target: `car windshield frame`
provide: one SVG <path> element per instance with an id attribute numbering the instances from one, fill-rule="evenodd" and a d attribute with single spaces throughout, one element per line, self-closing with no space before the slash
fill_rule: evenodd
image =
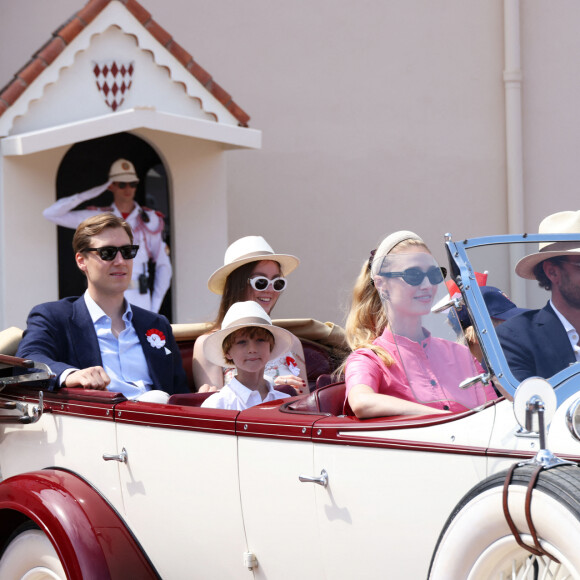
<path id="1" fill-rule="evenodd" d="M 487 367 L 494 379 L 495 384 L 506 398 L 512 400 L 520 381 L 512 374 L 504 354 L 475 276 L 475 272 L 468 255 L 468 250 L 488 246 L 498 245 L 533 244 L 536 250 L 540 242 L 580 242 L 580 234 L 512 234 L 469 238 L 458 241 L 453 240 L 451 234 L 445 234 L 445 241 L 450 267 L 450 277 L 455 281 L 461 292 L 464 303 L 473 322 L 477 337 L 484 355 Z M 573 378 L 580 374 L 580 363 L 577 362 L 546 379 L 555 390 L 558 406 L 579 390 Z"/>

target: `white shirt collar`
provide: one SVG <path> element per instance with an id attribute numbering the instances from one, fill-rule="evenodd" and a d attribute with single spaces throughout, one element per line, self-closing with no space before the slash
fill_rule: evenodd
<path id="1" fill-rule="evenodd" d="M 563 325 L 566 332 L 575 331 L 574 327 L 572 325 L 558 310 L 555 306 L 552 300 L 550 298 L 550 305 L 559 319 Z"/>
<path id="2" fill-rule="evenodd" d="M 574 327 L 558 310 L 550 298 L 550 304 L 558 318 L 562 324 L 566 332 L 571 345 L 574 352 L 577 360 L 580 360 L 580 346 L 578 345 L 579 335 L 578 331 Z"/>
<path id="3" fill-rule="evenodd" d="M 249 399 L 256 391 L 250 389 L 245 386 L 235 377 L 228 383 L 228 386 L 241 401 L 246 405 L 247 405 Z M 268 394 L 264 400 L 268 400 L 268 395 L 273 391 L 273 387 L 272 383 L 268 379 Z"/>

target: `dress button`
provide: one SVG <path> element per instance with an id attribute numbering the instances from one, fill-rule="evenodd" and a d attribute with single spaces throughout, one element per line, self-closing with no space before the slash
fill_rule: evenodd
<path id="1" fill-rule="evenodd" d="M 430 382 L 430 383 L 432 386 L 436 386 L 437 384 L 437 382 L 436 381 L 432 379 Z"/>
<path id="2" fill-rule="evenodd" d="M 444 405 L 443 409 L 445 410 L 449 410 L 449 406 L 448 405 Z"/>

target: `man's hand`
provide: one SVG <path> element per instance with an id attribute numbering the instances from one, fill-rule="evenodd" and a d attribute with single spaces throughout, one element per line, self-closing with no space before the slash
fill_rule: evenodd
<path id="1" fill-rule="evenodd" d="M 88 389 L 105 390 L 111 381 L 110 377 L 106 373 L 102 366 L 96 366 L 80 370 L 74 371 L 67 376 L 62 386 L 71 388 L 78 387 Z"/>

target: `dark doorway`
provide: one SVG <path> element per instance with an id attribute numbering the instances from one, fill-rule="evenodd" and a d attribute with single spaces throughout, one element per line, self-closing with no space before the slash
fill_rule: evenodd
<path id="1" fill-rule="evenodd" d="M 56 185 L 57 199 L 85 191 L 108 181 L 109 168 L 114 161 L 124 157 L 133 163 L 140 179 L 135 199 L 140 205 L 162 212 L 165 217 L 164 239 L 170 249 L 171 237 L 169 195 L 167 174 L 161 160 L 153 148 L 140 138 L 128 133 L 120 133 L 101 138 L 78 143 L 71 147 L 63 159 L 58 171 Z M 76 266 L 72 250 L 72 241 L 74 230 L 58 226 L 59 298 L 82 295 L 86 288 L 85 279 Z M 113 202 L 112 194 L 107 191 L 99 196 L 79 205 L 77 209 L 82 209 L 88 206 L 107 207 Z M 163 302 L 160 312 L 172 320 L 172 288 L 170 287 Z"/>

